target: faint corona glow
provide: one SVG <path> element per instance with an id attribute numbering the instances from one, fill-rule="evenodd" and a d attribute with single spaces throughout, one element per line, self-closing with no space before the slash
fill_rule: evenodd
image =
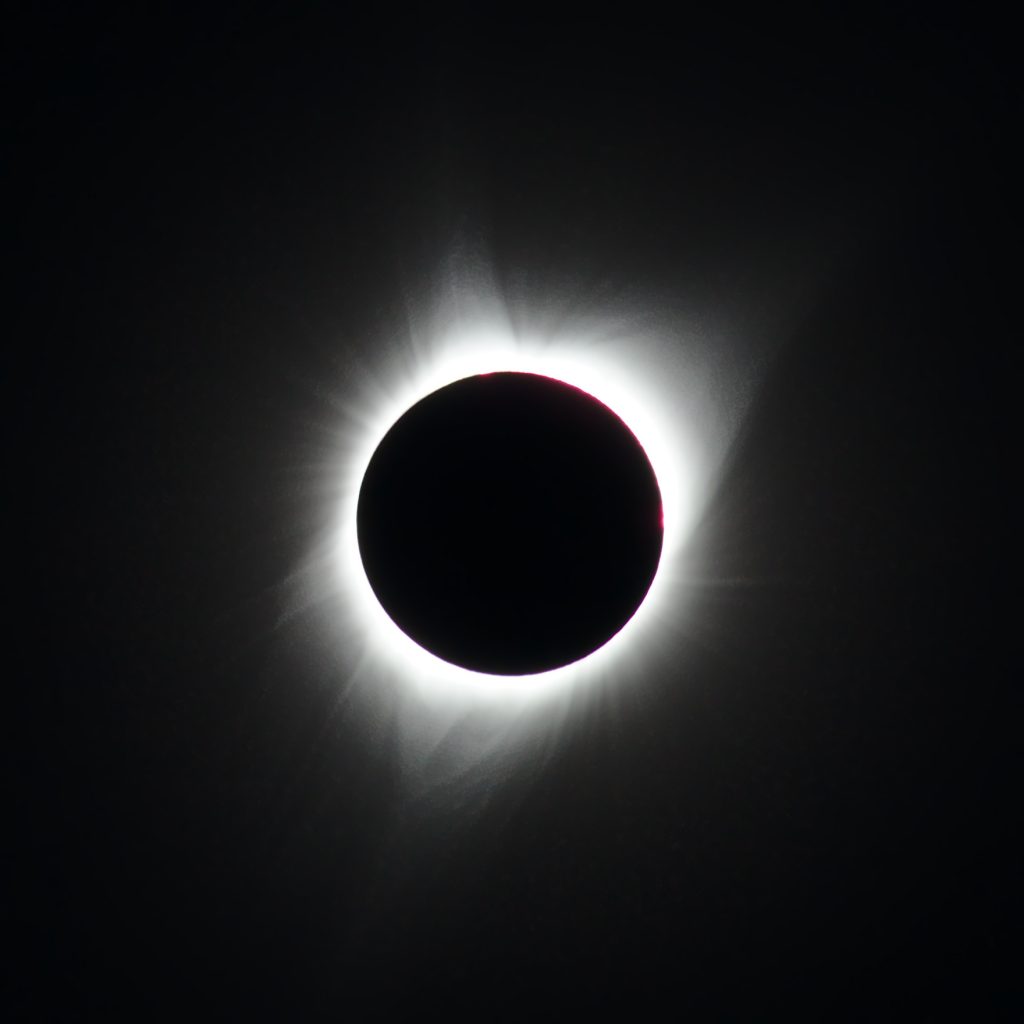
<path id="1" fill-rule="evenodd" d="M 712 474 L 720 458 L 713 458 L 689 396 L 698 399 L 699 377 L 682 381 L 677 349 L 656 346 L 635 335 L 621 340 L 585 337 L 521 337 L 509 329 L 496 324 L 446 332 L 380 360 L 376 384 L 346 406 L 355 423 L 346 434 L 347 449 L 341 456 L 336 532 L 330 542 L 331 588 L 341 599 L 346 629 L 362 646 L 361 667 L 379 681 L 390 679 L 401 688 L 412 688 L 438 707 L 463 708 L 485 704 L 519 708 L 633 672 L 656 647 L 668 621 L 679 616 L 683 548 L 706 501 Z M 470 376 L 504 371 L 525 372 L 547 376 L 587 392 L 619 416 L 640 442 L 656 474 L 661 492 L 664 539 L 660 565 L 646 598 L 626 625 L 601 648 L 572 664 L 531 676 L 494 676 L 457 667 L 434 656 L 403 633 L 378 602 L 364 571 L 357 540 L 356 509 L 362 479 L 373 453 L 389 429 L 412 405 L 443 386 Z"/>

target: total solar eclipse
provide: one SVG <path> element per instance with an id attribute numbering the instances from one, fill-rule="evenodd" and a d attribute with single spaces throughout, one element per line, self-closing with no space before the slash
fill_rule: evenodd
<path id="1" fill-rule="evenodd" d="M 445 661 L 465 669 L 505 676 L 531 675 L 574 663 L 601 647 L 626 624 L 643 601 L 657 570 L 663 543 L 661 492 L 647 455 L 624 421 L 594 397 L 561 381 L 531 373 L 505 372 L 462 378 L 424 397 L 396 421 L 372 454 L 359 491 L 356 521 L 359 552 L 369 584 L 386 614 L 418 645 Z"/>

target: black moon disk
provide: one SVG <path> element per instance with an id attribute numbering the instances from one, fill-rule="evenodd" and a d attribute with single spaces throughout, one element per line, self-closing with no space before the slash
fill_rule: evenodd
<path id="1" fill-rule="evenodd" d="M 550 378 L 528 373 L 502 372 L 461 379 L 421 399 L 395 423 L 374 452 L 361 485 L 357 510 L 358 545 L 366 574 L 379 603 L 404 633 L 439 658 L 464 668 L 500 675 L 527 675 L 571 664 L 603 646 L 633 616 L 651 586 L 661 554 L 663 537 L 660 488 L 648 458 L 632 432 L 610 409 L 583 391 Z"/>

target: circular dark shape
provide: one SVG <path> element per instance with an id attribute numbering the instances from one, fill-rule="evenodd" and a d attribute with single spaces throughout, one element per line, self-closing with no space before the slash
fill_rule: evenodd
<path id="1" fill-rule="evenodd" d="M 614 413 L 591 396 L 565 383 L 534 374 L 503 372 L 462 379 L 436 391 L 409 409 L 386 434 L 370 461 L 361 486 L 357 512 L 358 543 L 366 575 L 380 603 L 399 628 L 426 650 L 455 665 L 492 674 L 526 675 L 570 664 L 604 645 L 632 617 L 652 584 L 662 549 L 661 495 L 653 469 L 634 435 Z"/>

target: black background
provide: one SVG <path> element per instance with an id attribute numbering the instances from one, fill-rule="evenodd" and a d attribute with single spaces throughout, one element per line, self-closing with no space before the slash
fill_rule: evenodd
<path id="1" fill-rule="evenodd" d="M 658 25 L 630 8 L 605 17 L 504 9 L 362 18 L 315 8 L 257 17 L 238 4 L 195 17 L 38 5 L 7 33 L 8 167 L 15 263 L 7 345 L 11 385 L 16 632 L 8 839 L 14 956 L 5 1002 L 29 1017 L 171 1009 L 343 1014 L 409 1000 L 429 1013 L 492 1013 L 522 999 L 538 1010 L 655 999 L 717 1019 L 801 1008 L 821 1017 L 930 1014 L 957 1001 L 991 1019 L 1020 1003 L 1013 958 L 1015 793 L 1009 710 L 1009 441 L 1005 237 L 1010 233 L 1002 139 L 1014 129 L 998 28 L 956 12 L 892 9 L 876 21 L 724 17 L 718 26 L 686 9 Z M 337 694 L 337 654 L 308 620 L 281 625 L 281 586 L 330 516 L 313 471 L 347 345 L 365 352 L 413 282 L 432 280 L 453 239 L 482 238 L 498 279 L 586 303 L 642 288 L 708 322 L 734 306 L 772 306 L 774 270 L 815 284 L 765 348 L 778 350 L 694 544 L 708 577 L 753 582 L 698 594 L 683 669 L 643 681 L 643 698 L 566 725 L 529 785 L 500 787 L 464 818 L 441 797 L 396 833 L 396 754 Z"/>

